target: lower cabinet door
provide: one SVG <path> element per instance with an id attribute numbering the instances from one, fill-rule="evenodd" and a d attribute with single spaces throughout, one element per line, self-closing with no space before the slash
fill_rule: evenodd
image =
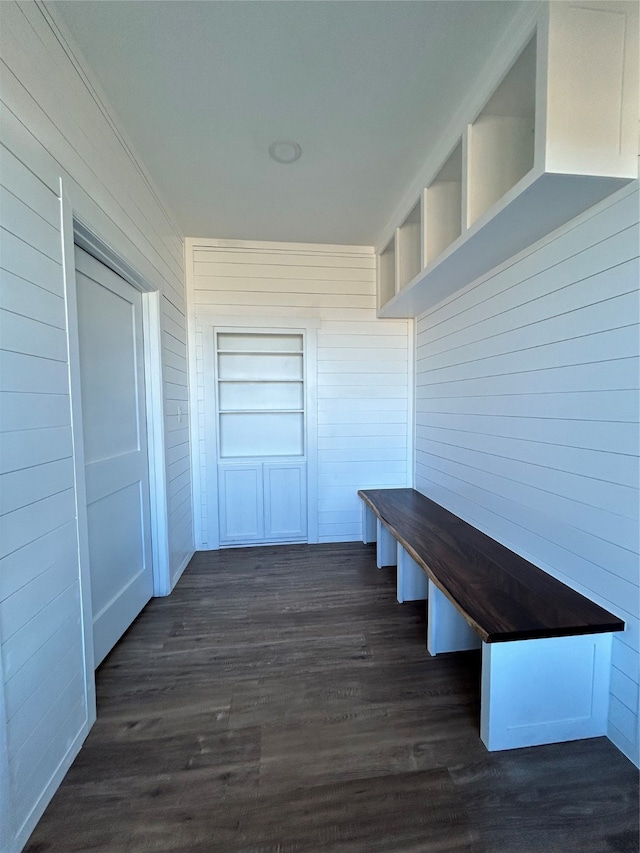
<path id="1" fill-rule="evenodd" d="M 306 540 L 307 535 L 306 480 L 306 465 L 302 463 L 264 463 L 265 540 L 274 541 Z"/>
<path id="2" fill-rule="evenodd" d="M 253 462 L 249 463 L 227 463 L 218 465 L 218 485 L 220 545 L 303 541 L 307 540 L 307 497 L 306 466 L 305 462 Z"/>
<path id="3" fill-rule="evenodd" d="M 264 541 L 265 532 L 264 519 L 263 481 L 262 463 L 249 464 L 219 465 L 218 472 L 220 538 L 221 544 Z"/>

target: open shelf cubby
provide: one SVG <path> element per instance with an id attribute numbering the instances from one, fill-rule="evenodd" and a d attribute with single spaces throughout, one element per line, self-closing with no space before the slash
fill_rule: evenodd
<path id="1" fill-rule="evenodd" d="M 536 87 L 536 37 L 529 42 L 469 129 L 468 180 L 467 196 L 468 200 L 467 225 L 471 225 L 523 178 L 534 166 L 535 101 Z"/>
<path id="2" fill-rule="evenodd" d="M 416 203 L 394 232 L 395 236 L 379 256 L 378 317 L 416 317 L 531 246 L 638 177 L 637 136 L 639 4 L 592 0 L 587 4 L 570 1 L 524 4 L 518 38 L 510 51 L 489 63 L 464 109 L 441 141 L 443 151 L 449 150 L 444 163 L 433 161 L 423 176 L 422 227 L 419 222 L 420 205 Z"/>
<path id="3" fill-rule="evenodd" d="M 392 298 L 396 291 L 396 241 L 394 236 L 379 255 L 378 272 L 378 294 L 379 306 L 384 304 Z"/>
<path id="4" fill-rule="evenodd" d="M 398 230 L 398 291 L 418 275 L 423 266 L 422 211 L 421 200 L 418 200 Z"/>
<path id="5" fill-rule="evenodd" d="M 460 141 L 452 153 L 436 175 L 426 191 L 426 245 L 427 265 L 446 250 L 461 234 L 462 226 L 462 142 Z"/>

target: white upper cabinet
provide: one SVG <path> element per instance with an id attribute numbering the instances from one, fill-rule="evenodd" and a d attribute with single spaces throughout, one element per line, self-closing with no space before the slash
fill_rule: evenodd
<path id="1" fill-rule="evenodd" d="M 380 317 L 415 317 L 638 177 L 636 126 L 638 115 L 638 5 L 634 2 L 561 2 L 537 4 L 535 15 L 498 79 L 480 89 L 473 108 L 459 126 L 457 139 L 452 135 L 450 153 L 438 167 L 378 258 L 378 312 Z"/>

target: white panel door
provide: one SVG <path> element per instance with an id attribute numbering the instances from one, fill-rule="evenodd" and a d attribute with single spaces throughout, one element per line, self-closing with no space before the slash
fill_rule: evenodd
<path id="1" fill-rule="evenodd" d="M 76 246 L 77 292 L 82 409 L 95 661 L 97 667 L 151 597 L 153 589 L 150 537 L 150 521 L 141 294 L 112 271 Z"/>

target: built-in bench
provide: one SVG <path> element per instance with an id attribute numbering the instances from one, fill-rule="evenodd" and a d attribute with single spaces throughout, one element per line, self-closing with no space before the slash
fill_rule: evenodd
<path id="1" fill-rule="evenodd" d="M 427 647 L 430 654 L 482 648 L 481 738 L 490 751 L 605 735 L 607 727 L 612 632 L 625 630 L 623 621 L 415 490 L 406 488 L 359 490 L 363 503 L 363 542 L 376 542 L 378 567 L 397 565 L 397 601 L 427 599 Z"/>

